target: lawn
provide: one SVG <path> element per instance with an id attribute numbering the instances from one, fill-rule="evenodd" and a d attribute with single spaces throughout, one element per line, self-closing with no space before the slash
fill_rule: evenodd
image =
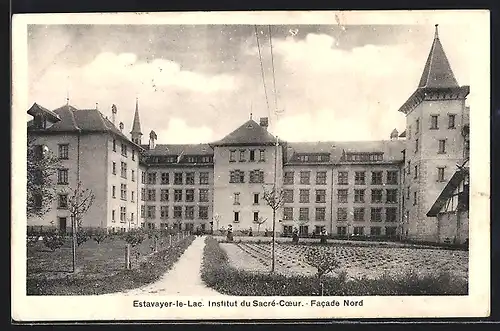
<path id="1" fill-rule="evenodd" d="M 362 246 L 338 246 L 334 244 L 313 246 L 308 245 L 276 244 L 276 271 L 284 275 L 315 275 L 315 269 L 305 262 L 305 257 L 309 249 L 315 248 L 325 252 L 332 252 L 340 263 L 339 271 L 344 270 L 349 278 L 365 278 L 376 279 L 387 273 L 398 274 L 409 272 L 415 272 L 419 274 L 436 274 L 442 272 L 449 272 L 457 277 L 468 278 L 468 251 L 436 249 L 419 249 L 398 247 Z M 220 243 L 221 247 L 226 251 L 231 265 L 238 269 L 253 272 L 264 272 L 270 270 L 271 258 L 271 243 L 260 243 L 242 242 L 240 243 Z"/>
<path id="2" fill-rule="evenodd" d="M 27 295 L 90 295 L 117 292 L 142 286 L 154 281 L 167 271 L 178 259 L 193 240 L 193 236 L 187 237 L 178 241 L 174 239 L 170 248 L 168 237 L 159 238 L 157 247 L 158 252 L 154 253 L 153 239 L 146 239 L 131 250 L 132 270 L 125 270 L 125 256 L 126 242 L 119 236 L 112 236 L 99 244 L 91 239 L 77 247 L 77 273 L 71 273 L 72 267 L 72 261 L 71 240 L 66 241 L 63 247 L 54 251 L 47 249 L 41 241 L 27 245 Z"/>

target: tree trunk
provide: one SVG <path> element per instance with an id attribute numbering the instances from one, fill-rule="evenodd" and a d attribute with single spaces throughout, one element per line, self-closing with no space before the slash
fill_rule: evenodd
<path id="1" fill-rule="evenodd" d="M 75 273 L 76 271 L 76 252 L 77 242 L 77 238 L 76 231 L 77 233 L 76 224 L 76 220 L 74 216 L 71 217 L 72 221 L 72 272 Z"/>
<path id="2" fill-rule="evenodd" d="M 276 209 L 273 208 L 273 227 L 272 246 L 272 263 L 271 272 L 274 273 L 275 271 L 275 263 L 276 259 L 275 252 L 275 239 L 276 241 L 275 235 L 276 231 L 275 230 L 275 225 Z"/>
<path id="3" fill-rule="evenodd" d="M 131 263 L 130 254 L 131 250 L 130 248 L 130 244 L 127 244 L 126 246 L 125 257 L 126 265 L 126 269 L 131 269 Z"/>

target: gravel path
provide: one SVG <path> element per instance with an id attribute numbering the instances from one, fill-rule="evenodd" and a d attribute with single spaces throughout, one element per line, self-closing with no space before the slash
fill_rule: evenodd
<path id="1" fill-rule="evenodd" d="M 137 289 L 130 290 L 125 292 L 113 293 L 107 295 L 128 295 L 132 296 L 143 295 L 162 295 L 185 296 L 223 296 L 223 295 L 205 285 L 201 278 L 201 266 L 203 255 L 203 251 L 205 244 L 205 236 L 196 238 L 170 270 L 165 274 L 156 282 Z"/>

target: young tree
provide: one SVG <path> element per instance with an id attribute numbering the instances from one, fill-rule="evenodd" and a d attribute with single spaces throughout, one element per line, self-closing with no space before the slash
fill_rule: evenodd
<path id="1" fill-rule="evenodd" d="M 258 228 L 257 233 L 260 233 L 260 226 L 265 223 L 268 219 L 267 218 L 259 217 L 258 219 L 254 221 L 255 225 L 256 223 Z"/>
<path id="2" fill-rule="evenodd" d="M 41 217 L 50 210 L 55 196 L 54 175 L 56 174 L 59 164 L 59 158 L 44 145 L 36 144 L 36 140 L 33 136 L 28 136 L 27 151 L 27 210 L 27 217 L 37 216 Z"/>
<path id="3" fill-rule="evenodd" d="M 321 289 L 321 295 L 323 295 L 323 288 L 322 277 L 326 274 L 335 270 L 339 268 L 340 264 L 334 253 L 326 251 L 321 250 L 316 248 L 308 249 L 305 259 L 306 262 L 317 270 L 318 283 Z"/>
<path id="4" fill-rule="evenodd" d="M 84 231 L 83 226 L 83 217 L 87 212 L 92 205 L 95 198 L 95 196 L 91 190 L 82 188 L 81 182 L 78 182 L 76 187 L 73 191 L 71 196 L 68 199 L 68 208 L 72 222 L 73 254 L 73 272 L 77 271 L 76 270 L 76 249 L 77 245 L 79 246 L 88 240 L 88 234 Z"/>
<path id="5" fill-rule="evenodd" d="M 275 254 L 276 228 L 275 230 L 276 224 L 276 213 L 279 208 L 283 205 L 284 201 L 284 191 L 276 187 L 274 184 L 271 189 L 267 189 L 264 185 L 263 188 L 263 198 L 267 205 L 270 206 L 273 212 L 272 237 L 272 259 L 271 272 L 275 272 L 275 264 L 276 258 Z"/>

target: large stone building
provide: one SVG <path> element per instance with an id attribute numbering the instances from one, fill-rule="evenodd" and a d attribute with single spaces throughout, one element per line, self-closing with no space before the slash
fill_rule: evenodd
<path id="1" fill-rule="evenodd" d="M 113 106 L 111 122 L 96 109 L 79 110 L 69 105 L 50 111 L 36 104 L 27 112 L 35 118 L 28 125 L 28 133 L 37 139 L 36 143 L 58 152 L 61 160 L 57 184 L 58 196 L 51 211 L 42 218 L 28 219 L 28 225 L 55 225 L 63 230 L 70 225 L 64 203 L 70 188 L 80 181 L 96 195 L 95 202 L 85 217 L 85 225 L 123 231 L 134 227 L 215 230 L 232 226 L 235 231 L 257 229 L 259 221 L 261 231 L 272 228 L 272 210 L 264 201 L 264 192 L 275 187 L 284 194 L 284 204 L 277 212 L 277 232 L 288 234 L 296 227 L 303 236 L 317 233 L 324 228 L 333 235 L 392 236 L 424 241 L 468 241 L 468 203 L 465 209 L 464 197 L 468 196 L 468 132 L 469 108 L 464 104 L 470 87 L 458 85 L 440 42 L 436 26 L 436 34 L 417 89 L 399 110 L 406 115 L 406 128 L 400 135 L 396 129 L 384 141 L 293 143 L 279 140 L 268 131 L 268 118 L 262 118 L 257 122 L 251 118 L 221 140 L 208 144 L 173 145 L 157 144 L 157 134 L 150 131 L 148 144 L 143 143 L 137 103 L 129 138 L 123 131 L 123 123 L 116 127 L 114 119 L 117 109 Z M 460 195 L 460 204 L 454 200 Z"/>

